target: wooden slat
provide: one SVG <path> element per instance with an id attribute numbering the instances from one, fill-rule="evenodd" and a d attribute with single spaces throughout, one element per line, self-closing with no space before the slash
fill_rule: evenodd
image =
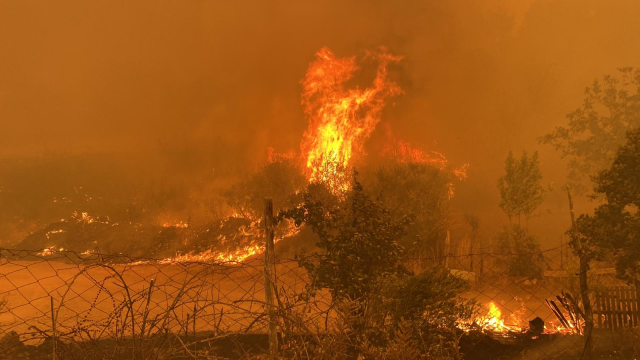
<path id="1" fill-rule="evenodd" d="M 621 286 L 620 289 L 620 300 L 621 304 L 620 309 L 622 312 L 622 323 L 623 327 L 628 328 L 629 326 L 629 302 L 628 295 L 629 289 L 625 286 L 626 287 Z"/>
<path id="2" fill-rule="evenodd" d="M 613 310 L 614 308 L 612 300 L 612 293 L 611 289 L 607 289 L 605 292 L 606 296 L 607 305 L 607 319 L 609 324 L 608 328 L 613 330 L 616 329 L 615 316 L 614 318 Z"/>
<path id="3" fill-rule="evenodd" d="M 605 296 L 604 291 L 600 291 L 598 292 L 599 294 L 600 302 L 599 306 L 601 317 L 602 326 L 603 328 L 607 328 L 608 326 L 605 311 L 606 313 L 605 304 Z"/>
<path id="4" fill-rule="evenodd" d="M 633 286 L 611 286 L 595 292 L 594 301 L 594 315 L 597 316 L 597 326 L 601 328 L 606 328 L 614 330 L 640 326 L 640 289 Z"/>
<path id="5" fill-rule="evenodd" d="M 598 327 L 601 328 L 602 328 L 602 297 L 600 294 L 600 292 L 596 292 L 596 315 L 598 318 Z"/>
<path id="6" fill-rule="evenodd" d="M 595 295 L 595 309 L 594 313 L 596 314 L 597 318 L 598 327 L 602 329 L 602 309 L 600 301 L 601 301 L 601 296 L 600 292 L 596 292 Z"/>
<path id="7" fill-rule="evenodd" d="M 628 287 L 624 287 L 622 291 L 623 292 L 622 297 L 622 298 L 624 302 L 624 323 L 627 328 L 631 327 L 630 322 L 630 310 L 629 305 L 630 301 L 629 297 L 629 289 Z"/>
<path id="8" fill-rule="evenodd" d="M 613 296 L 611 297 L 613 301 L 614 307 L 614 315 L 615 319 L 616 319 L 614 323 L 615 325 L 615 330 L 622 328 L 622 311 L 620 311 L 620 296 L 619 292 L 620 288 L 619 286 L 614 286 L 613 289 Z"/>
<path id="9" fill-rule="evenodd" d="M 617 313 L 618 323 L 619 329 L 624 329 L 624 303 L 622 297 L 622 290 L 620 286 L 616 286 L 615 289 L 615 293 L 617 305 Z"/>
<path id="10" fill-rule="evenodd" d="M 638 289 L 634 285 L 631 289 L 631 296 L 633 300 L 631 303 L 632 311 L 633 327 L 639 326 L 638 325 L 638 306 L 639 308 L 638 301 Z"/>

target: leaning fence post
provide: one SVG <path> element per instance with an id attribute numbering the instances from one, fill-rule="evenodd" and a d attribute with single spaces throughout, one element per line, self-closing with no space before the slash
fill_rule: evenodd
<path id="1" fill-rule="evenodd" d="M 194 353 L 197 354 L 197 344 L 196 325 L 196 321 L 197 307 L 197 303 L 194 303 L 193 314 L 193 326 L 194 344 Z"/>
<path id="2" fill-rule="evenodd" d="M 444 257 L 445 255 L 444 262 L 444 267 L 447 268 L 449 267 L 450 244 L 450 232 L 448 229 L 446 232 L 445 244 Z"/>
<path id="3" fill-rule="evenodd" d="M 273 278 L 274 256 L 274 229 L 273 204 L 271 198 L 265 198 L 265 210 L 264 217 L 266 240 L 264 258 L 265 263 L 264 267 L 265 285 L 265 296 L 268 318 L 268 326 L 269 354 L 271 359 L 278 359 L 278 344 L 276 324 L 276 318 L 274 308 Z"/>
<path id="4" fill-rule="evenodd" d="M 582 240 L 578 237 L 578 231 L 573 208 L 573 204 L 569 186 L 567 185 L 567 190 L 572 227 L 571 236 L 571 241 L 573 244 L 579 257 L 579 282 L 584 310 L 585 320 L 585 325 L 584 329 L 585 337 L 585 345 L 582 359 L 591 359 L 592 352 L 591 333 L 593 329 L 593 315 L 589 296 L 587 271 L 589 270 L 589 264 L 586 255 L 586 251 L 583 246 Z"/>
<path id="5" fill-rule="evenodd" d="M 57 343 L 56 334 L 56 329 L 55 314 L 54 301 L 52 296 L 50 296 L 51 317 L 52 325 L 52 360 L 56 360 L 56 341 Z"/>

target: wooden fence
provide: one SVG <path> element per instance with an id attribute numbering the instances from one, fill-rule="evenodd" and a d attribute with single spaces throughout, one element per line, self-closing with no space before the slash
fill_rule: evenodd
<path id="1" fill-rule="evenodd" d="M 639 301 L 640 297 L 637 288 L 633 286 L 613 286 L 595 292 L 594 313 L 598 327 L 615 330 L 623 328 L 636 327 L 639 325 L 640 315 Z"/>

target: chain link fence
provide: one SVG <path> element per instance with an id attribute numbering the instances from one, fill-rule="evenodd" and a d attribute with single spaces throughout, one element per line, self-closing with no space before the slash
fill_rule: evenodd
<path id="1" fill-rule="evenodd" d="M 177 359 L 188 358 L 217 359 L 258 357 L 267 353 L 268 346 L 264 280 L 264 260 L 259 257 L 239 263 L 205 263 L 133 258 L 122 255 L 85 254 L 68 251 L 37 251 L 0 249 L 0 359 Z M 469 281 L 469 290 L 459 295 L 478 303 L 475 320 L 460 325 L 460 346 L 464 359 L 513 358 L 580 358 L 584 339 L 580 326 L 577 269 L 576 261 L 565 246 L 549 250 L 525 254 L 497 254 L 481 252 L 476 254 L 438 257 L 418 256 L 406 262 L 407 269 L 419 272 L 434 266 L 445 266 L 452 274 Z M 305 337 L 327 336 L 339 328 L 340 316 L 328 292 L 322 291 L 309 298 L 302 296 L 309 281 L 306 272 L 293 259 L 277 259 L 275 267 L 278 330 L 282 338 L 295 334 Z M 618 353 L 620 359 L 635 351 L 634 321 L 627 321 L 626 331 L 615 332 L 601 325 L 593 335 L 596 353 Z M 601 289 L 618 284 L 609 268 L 593 269 L 590 279 L 595 297 Z M 575 299 L 577 309 L 572 307 L 567 298 Z M 628 316 L 619 311 L 616 316 Z"/>

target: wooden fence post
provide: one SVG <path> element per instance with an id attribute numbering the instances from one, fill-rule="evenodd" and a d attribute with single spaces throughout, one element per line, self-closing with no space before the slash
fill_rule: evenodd
<path id="1" fill-rule="evenodd" d="M 591 335 L 593 328 L 593 313 L 589 297 L 588 282 L 587 276 L 589 268 L 589 264 L 586 258 L 586 251 L 583 246 L 582 241 L 578 236 L 578 233 L 570 190 L 567 184 L 567 191 L 569 203 L 571 221 L 572 225 L 571 240 L 579 257 L 579 282 L 585 317 L 585 343 L 584 352 L 582 358 L 585 359 L 591 359 L 592 350 Z"/>
<path id="2" fill-rule="evenodd" d="M 266 197 L 265 202 L 265 212 L 264 217 L 266 240 L 264 258 L 265 293 L 268 321 L 269 355 L 271 359 L 278 359 L 278 343 L 276 323 L 276 315 L 274 309 L 274 298 L 273 267 L 275 266 L 274 241 L 274 229 L 273 206 L 272 199 Z"/>
<path id="3" fill-rule="evenodd" d="M 444 255 L 445 256 L 444 261 L 444 267 L 447 268 L 449 267 L 449 263 L 450 245 L 450 232 L 448 229 L 446 232 Z"/>
<path id="4" fill-rule="evenodd" d="M 54 302 L 53 297 L 50 296 L 51 317 L 52 325 L 52 360 L 56 360 L 57 356 L 56 341 L 57 343 L 56 332 L 56 324 Z"/>

